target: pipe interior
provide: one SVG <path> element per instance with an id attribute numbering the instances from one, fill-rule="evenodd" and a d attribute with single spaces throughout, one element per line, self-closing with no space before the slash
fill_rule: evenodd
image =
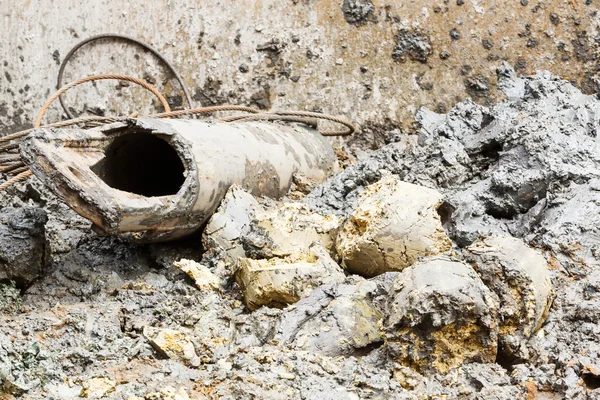
<path id="1" fill-rule="evenodd" d="M 148 133 L 126 133 L 116 138 L 105 150 L 105 157 L 97 164 L 91 168 L 104 182 L 112 188 L 148 197 L 172 195 L 177 193 L 185 181 L 184 172 L 185 168 L 177 152 L 169 143 L 158 136 Z"/>

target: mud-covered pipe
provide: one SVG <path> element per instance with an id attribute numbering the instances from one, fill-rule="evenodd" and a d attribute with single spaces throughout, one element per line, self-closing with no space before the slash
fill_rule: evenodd
<path id="1" fill-rule="evenodd" d="M 293 175 L 299 173 L 316 182 L 323 182 L 335 169 L 335 156 L 330 144 L 315 130 L 300 124 L 279 124 L 263 122 L 249 122 L 229 123 L 191 120 L 129 119 L 122 122 L 91 129 L 38 129 L 21 142 L 21 156 L 37 177 L 79 214 L 92 221 L 98 231 L 111 235 L 124 235 L 136 241 L 147 242 L 171 240 L 190 234 L 201 227 L 218 205 L 231 185 L 238 184 L 255 195 L 278 198 L 286 194 L 291 185 Z"/>

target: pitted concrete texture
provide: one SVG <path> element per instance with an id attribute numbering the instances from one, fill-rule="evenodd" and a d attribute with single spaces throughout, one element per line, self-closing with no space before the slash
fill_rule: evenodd
<path id="1" fill-rule="evenodd" d="M 466 96 L 483 104 L 500 98 L 494 68 L 504 59 L 526 74 L 543 68 L 571 81 L 588 93 L 595 92 L 597 72 L 597 2 L 581 0 L 486 2 L 479 0 L 453 1 L 387 2 L 376 0 L 314 1 L 243 0 L 232 2 L 167 1 L 151 3 L 139 0 L 116 4 L 106 0 L 82 3 L 75 0 L 56 1 L 50 8 L 34 2 L 5 2 L 2 8 L 2 36 L 3 72 L 0 77 L 0 134 L 29 127 L 39 108 L 54 91 L 59 64 L 74 44 L 92 35 L 110 32 L 126 34 L 143 40 L 161 51 L 174 64 L 189 87 L 196 106 L 228 103 L 253 105 L 262 108 L 319 110 L 344 115 L 363 126 L 363 136 L 353 139 L 363 145 L 375 147 L 394 139 L 398 132 L 411 130 L 415 113 L 421 105 L 443 113 Z M 128 44 L 104 41 L 80 48 L 66 69 L 64 83 L 92 74 L 121 73 L 143 78 L 168 95 L 173 108 L 185 103 L 181 89 L 154 57 Z M 84 85 L 66 94 L 65 101 L 77 114 L 87 111 L 106 115 L 150 112 L 158 102 L 142 89 L 113 81 Z M 63 112 L 55 104 L 46 117 L 47 122 L 59 120 Z"/>

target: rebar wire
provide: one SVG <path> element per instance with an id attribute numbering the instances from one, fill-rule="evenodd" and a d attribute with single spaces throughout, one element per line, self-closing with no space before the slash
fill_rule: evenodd
<path id="1" fill-rule="evenodd" d="M 177 71 L 173 66 L 160 52 L 149 45 L 139 40 L 132 37 L 120 34 L 110 33 L 106 33 L 89 37 L 76 44 L 67 54 L 60 65 L 57 81 L 56 90 L 61 89 L 64 71 L 67 64 L 75 52 L 83 46 L 91 42 L 103 39 L 115 39 L 122 40 L 134 43 L 149 51 L 155 55 L 159 60 L 165 64 L 178 82 L 181 87 L 190 108 L 194 107 L 189 91 L 183 80 Z M 71 119 L 75 118 L 66 105 L 62 96 L 60 96 L 59 99 L 60 103 L 68 118 Z"/>
<path id="2" fill-rule="evenodd" d="M 44 115 L 52 103 L 64 93 L 70 89 L 83 83 L 99 80 L 122 80 L 131 82 L 141 86 L 150 91 L 157 97 L 163 106 L 167 113 L 171 111 L 166 98 L 154 87 L 143 80 L 125 75 L 115 74 L 101 74 L 82 78 L 68 84 L 58 90 L 54 95 L 50 97 L 42 107 L 39 112 L 34 123 L 34 129 L 40 126 Z"/>

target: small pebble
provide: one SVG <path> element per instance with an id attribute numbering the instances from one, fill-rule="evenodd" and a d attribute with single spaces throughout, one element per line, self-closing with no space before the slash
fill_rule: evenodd
<path id="1" fill-rule="evenodd" d="M 460 32 L 455 28 L 454 28 L 450 30 L 450 36 L 452 40 L 459 40 L 460 38 Z"/>
<path id="2" fill-rule="evenodd" d="M 493 41 L 490 39 L 483 39 L 482 42 L 483 47 L 487 50 L 488 50 L 492 49 L 493 45 Z"/>
<path id="3" fill-rule="evenodd" d="M 294 374 L 288 373 L 279 373 L 278 375 L 280 379 L 294 380 L 296 378 Z"/>

